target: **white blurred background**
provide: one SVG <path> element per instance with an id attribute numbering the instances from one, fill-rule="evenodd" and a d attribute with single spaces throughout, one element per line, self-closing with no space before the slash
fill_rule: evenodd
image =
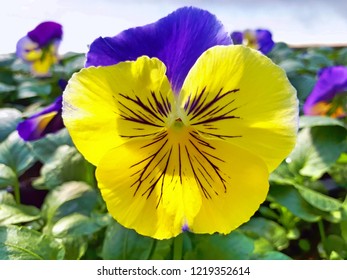
<path id="1" fill-rule="evenodd" d="M 206 9 L 215 14 L 224 24 L 228 31 L 241 30 L 249 28 L 267 28 L 273 33 L 273 39 L 278 42 L 282 41 L 292 45 L 347 45 L 347 0 L 341 0 L 213 0 L 160 0 L 66 0 L 2 0 L 0 6 L 0 54 L 14 52 L 17 40 L 35 27 L 42 21 L 51 20 L 61 23 L 64 29 L 64 36 L 60 50 L 61 54 L 69 51 L 86 52 L 90 43 L 99 36 L 113 36 L 123 30 L 128 28 L 153 22 L 160 18 L 165 16 L 177 8 L 184 6 L 194 6 Z"/>

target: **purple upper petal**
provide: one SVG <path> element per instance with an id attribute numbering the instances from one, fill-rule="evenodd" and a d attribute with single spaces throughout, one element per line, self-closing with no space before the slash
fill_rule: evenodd
<path id="1" fill-rule="evenodd" d="M 258 29 L 256 30 L 256 34 L 257 42 L 259 47 L 259 51 L 265 54 L 269 53 L 271 51 L 275 44 L 273 40 L 272 39 L 272 35 L 270 31 L 268 30 L 262 29 Z"/>
<path id="2" fill-rule="evenodd" d="M 47 22 L 43 22 L 38 25 L 35 29 L 29 32 L 28 32 L 27 36 L 34 42 L 38 43 L 38 44 L 40 48 L 46 45 L 52 41 L 57 39 L 61 41 L 63 33 L 62 30 L 62 26 L 56 22 L 48 21 Z"/>
<path id="3" fill-rule="evenodd" d="M 231 33 L 231 38 L 233 42 L 233 44 L 235 44 L 239 45 L 243 43 L 243 33 L 239 31 L 235 31 Z"/>
<path id="4" fill-rule="evenodd" d="M 62 106 L 62 96 L 60 96 L 50 105 L 39 112 L 35 114 L 23 121 L 18 124 L 17 130 L 22 139 L 26 141 L 31 141 L 40 139 L 48 133 L 52 133 L 57 131 L 64 127 L 63 121 L 61 116 Z"/>
<path id="5" fill-rule="evenodd" d="M 207 11 L 191 7 L 186 7 L 179 9 L 154 23 L 139 27 L 126 30 L 114 37 L 98 38 L 91 45 L 87 57 L 86 67 L 93 66 L 103 66 L 115 64 L 122 61 L 131 60 L 135 60 L 139 57 L 145 55 L 158 58 L 167 66 L 167 75 L 175 92 L 179 91 L 188 72 L 202 53 L 213 46 L 218 45 L 226 45 L 231 44 L 231 39 L 225 31 L 222 24 L 218 21 L 216 17 Z"/>
<path id="6" fill-rule="evenodd" d="M 332 100 L 336 96 L 334 95 L 340 94 L 347 91 L 347 67 L 343 66 L 332 66 L 324 68 L 319 72 L 319 76 L 317 81 L 311 93 L 307 99 L 304 105 L 303 109 L 305 114 L 309 114 L 310 108 L 319 102 L 324 101 L 328 102 Z"/>

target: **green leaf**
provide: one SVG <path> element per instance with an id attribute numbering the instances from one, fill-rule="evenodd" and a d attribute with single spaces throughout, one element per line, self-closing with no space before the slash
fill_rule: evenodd
<path id="1" fill-rule="evenodd" d="M 16 175 L 11 168 L 1 163 L 0 164 L 0 189 L 2 188 L 6 188 L 7 186 L 11 186 L 15 184 L 17 180 L 17 176 Z"/>
<path id="2" fill-rule="evenodd" d="M 52 160 L 51 158 L 55 155 L 57 148 L 64 145 L 73 146 L 73 144 L 70 136 L 67 130 L 68 129 L 61 129 L 61 130 L 55 133 L 51 133 L 46 135 L 45 137 L 38 140 L 29 143 L 35 155 L 42 163 L 46 163 Z"/>
<path id="3" fill-rule="evenodd" d="M 21 119 L 21 113 L 17 109 L 11 108 L 2 108 L 4 109 L 0 109 L 0 142 L 4 141 L 8 136 L 8 135 L 16 129 L 17 125 Z"/>
<path id="4" fill-rule="evenodd" d="M 16 202 L 14 196 L 10 193 L 8 193 L 8 192 L 4 190 L 0 190 L 0 204 L 16 205 Z"/>
<path id="5" fill-rule="evenodd" d="M 96 232 L 102 228 L 102 225 L 92 218 L 88 217 L 88 216 L 77 213 L 73 213 L 62 218 L 55 223 L 52 229 L 52 235 L 59 238 L 71 236 L 69 237 L 79 236 L 90 235 Z"/>
<path id="6" fill-rule="evenodd" d="M 253 240 L 237 230 L 238 231 L 234 231 L 227 235 L 221 235 L 217 234 L 209 235 L 196 235 L 192 236 L 192 251 L 186 252 L 184 258 L 187 259 L 198 259 L 200 260 L 205 259 L 224 260 L 228 259 L 237 260 L 245 260 L 249 259 L 254 249 L 254 244 Z"/>
<path id="7" fill-rule="evenodd" d="M 97 201 L 97 195 L 94 189 L 88 185 L 82 182 L 68 182 L 56 188 L 48 193 L 42 206 L 42 214 L 47 223 L 45 230 L 46 232 L 50 232 L 53 225 L 60 219 L 64 217 L 73 213 L 78 213 L 83 214 L 88 216 L 93 209 L 96 205 Z"/>
<path id="8" fill-rule="evenodd" d="M 73 73 L 80 70 L 82 67 L 83 69 L 86 59 L 85 54 L 77 53 L 68 53 L 64 55 L 60 62 L 64 67 L 64 72 L 71 75 Z"/>
<path id="9" fill-rule="evenodd" d="M 296 216 L 308 222 L 315 222 L 321 219 L 323 213 L 313 207 L 303 199 L 297 190 L 293 186 L 279 185 L 272 185 L 270 189 L 269 196 L 270 200 L 274 201 L 281 205 L 285 207 Z"/>
<path id="10" fill-rule="evenodd" d="M 1 203 L 0 206 L 0 225 L 3 225 L 18 224 L 32 221 L 37 220 L 40 218 L 40 210 L 37 208 L 33 206 L 23 205 L 12 205 Z"/>
<path id="11" fill-rule="evenodd" d="M 288 75 L 294 75 L 299 72 L 303 69 L 305 69 L 305 65 L 300 60 L 294 59 L 287 59 L 279 63 L 279 66 L 285 70 Z"/>
<path id="12" fill-rule="evenodd" d="M 339 50 L 338 55 L 336 61 L 337 59 L 337 64 L 335 65 L 347 65 L 347 48 L 343 48 Z"/>
<path id="13" fill-rule="evenodd" d="M 39 96 L 48 96 L 51 92 L 51 85 L 45 81 L 33 80 L 21 83 L 18 89 L 18 98 L 20 99 L 24 99 Z"/>
<path id="14" fill-rule="evenodd" d="M 17 175 L 20 175 L 35 163 L 35 158 L 26 142 L 21 139 L 16 131 L 13 131 L 0 145 L 0 163 L 4 164 L 11 168 Z"/>
<path id="15" fill-rule="evenodd" d="M 11 226 L 0 226 L 0 259 L 5 260 L 60 260 L 64 258 L 64 249 L 62 245 L 57 242 L 54 238 L 44 235 L 36 231 L 29 229 L 25 227 Z"/>
<path id="16" fill-rule="evenodd" d="M 345 147 L 346 129 L 338 126 L 317 126 L 310 128 L 304 128 L 299 132 L 296 147 L 287 159 L 288 163 L 288 167 L 293 174 L 298 173 L 303 176 L 307 176 L 316 179 L 320 178 L 337 160 Z"/>
<path id="17" fill-rule="evenodd" d="M 318 53 L 312 50 L 311 50 L 308 52 L 303 54 L 302 57 L 305 62 L 308 64 L 306 68 L 313 72 L 317 72 L 322 68 L 330 66 L 334 65 L 332 64 L 334 63 L 330 60 L 324 55 L 320 53 Z"/>
<path id="18" fill-rule="evenodd" d="M 343 220 L 345 221 L 341 221 L 340 225 L 341 235 L 342 237 L 345 241 L 347 244 L 347 220 Z"/>
<path id="19" fill-rule="evenodd" d="M 0 93 L 6 93 L 14 91 L 16 88 L 15 86 L 11 85 L 9 85 L 5 83 L 0 82 Z"/>
<path id="20" fill-rule="evenodd" d="M 338 200 L 323 194 L 316 191 L 300 185 L 296 184 L 295 186 L 299 191 L 300 195 L 310 204 L 315 207 L 323 211 L 327 211 L 327 212 L 339 210 L 342 206 L 342 202 Z"/>
<path id="21" fill-rule="evenodd" d="M 284 254 L 284 253 L 276 251 L 269 251 L 262 254 L 259 254 L 253 255 L 252 259 L 259 260 L 292 260 L 292 258 L 287 255 Z"/>
<path id="22" fill-rule="evenodd" d="M 169 239 L 163 240 L 155 240 L 154 243 L 153 249 L 149 259 L 154 260 L 164 260 L 171 259 L 173 243 L 173 238 Z"/>
<path id="23" fill-rule="evenodd" d="M 281 226 L 275 222 L 261 217 L 257 217 L 252 219 L 240 227 L 241 230 L 245 232 L 249 236 L 262 237 L 266 239 L 278 250 L 282 250 L 288 247 L 289 243 L 287 236 L 286 230 Z"/>
<path id="24" fill-rule="evenodd" d="M 325 116 L 302 116 L 300 117 L 299 126 L 301 128 L 307 127 L 324 126 L 337 126 L 344 127 L 344 126 L 343 122 L 335 118 L 333 118 Z"/>
<path id="25" fill-rule="evenodd" d="M 151 238 L 139 235 L 133 230 L 124 228 L 124 227 L 114 221 L 114 222 L 109 225 L 106 232 L 101 255 L 103 259 L 126 260 L 144 260 L 149 259 L 152 249 L 155 244 L 155 240 Z"/>
<path id="26" fill-rule="evenodd" d="M 67 260 L 78 260 L 82 258 L 85 254 L 88 248 L 88 239 L 87 237 L 75 236 L 66 236 L 66 237 L 59 239 L 59 240 L 65 248 L 65 252 L 64 259 Z"/>
<path id="27" fill-rule="evenodd" d="M 311 92 L 316 82 L 316 79 L 310 75 L 304 74 L 299 74 L 301 75 L 296 75 L 289 77 L 289 79 L 291 83 L 295 88 L 297 90 L 297 94 L 298 98 L 301 102 L 299 103 L 303 103 L 303 102 L 308 96 Z"/>
<path id="28" fill-rule="evenodd" d="M 16 58 L 15 54 L 0 54 L 0 66 L 1 68 L 6 67 L 8 67 L 12 65 L 12 64 L 16 59 Z"/>
<path id="29" fill-rule="evenodd" d="M 330 235 L 324 240 L 323 245 L 324 251 L 325 251 L 327 255 L 331 255 L 332 252 L 336 252 L 337 254 L 343 258 L 347 257 L 347 243 L 340 236 L 336 235 Z"/>
<path id="30" fill-rule="evenodd" d="M 35 182 L 35 187 L 39 184 L 43 185 L 44 188 L 52 189 L 66 182 L 71 181 L 83 181 L 87 182 L 90 176 L 94 174 L 89 174 L 90 170 L 88 167 L 90 164 L 86 162 L 80 153 L 76 149 L 76 148 L 65 145 L 57 148 L 57 149 L 49 161 L 46 162 L 41 169 L 41 177 L 38 182 Z M 43 187 L 38 186 L 39 189 Z"/>

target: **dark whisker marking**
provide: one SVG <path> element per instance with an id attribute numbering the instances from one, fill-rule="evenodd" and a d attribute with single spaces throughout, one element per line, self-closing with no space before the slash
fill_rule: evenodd
<path id="1" fill-rule="evenodd" d="M 120 137 L 132 139 L 131 138 L 143 137 L 155 135 L 158 133 L 151 133 L 149 134 L 133 135 L 119 135 Z"/>
<path id="2" fill-rule="evenodd" d="M 163 116 L 167 117 L 167 116 L 169 112 L 170 111 L 166 111 L 166 106 L 161 103 L 157 98 L 155 94 L 155 92 L 151 91 L 151 94 L 156 106 L 157 106 L 158 112 Z M 161 97 L 162 99 L 162 96 Z"/>
<path id="3" fill-rule="evenodd" d="M 164 106 L 166 112 L 168 115 L 171 110 L 171 108 L 169 100 L 168 101 L 167 96 L 164 100 L 162 93 L 160 91 L 160 95 L 162 103 Z"/>
<path id="4" fill-rule="evenodd" d="M 206 89 L 206 85 L 199 94 L 195 94 L 195 95 L 189 108 L 187 115 L 191 115 L 190 114 L 195 112 L 197 109 L 198 108 L 195 106 L 199 105 L 198 107 L 201 107 L 201 103 L 200 106 L 199 103 L 203 96 Z M 202 103 L 204 103 L 207 97 L 206 96 Z"/>
<path id="5" fill-rule="evenodd" d="M 145 178 L 142 178 L 145 173 L 153 161 L 164 147 L 167 144 L 168 140 L 167 138 L 166 140 L 158 150 L 158 151 L 155 152 L 155 154 L 153 154 L 146 159 L 150 159 L 149 161 L 143 169 L 141 173 L 140 174 L 139 178 L 130 186 L 130 188 L 134 186 L 134 185 L 138 183 L 138 184 L 134 193 L 134 197 L 141 186 L 142 184 L 148 177 L 151 173 L 149 171 Z M 134 166 L 139 164 L 138 163 L 134 165 Z"/>
<path id="6" fill-rule="evenodd" d="M 221 139 L 228 138 L 239 138 L 243 136 L 241 135 L 223 135 L 217 134 L 206 132 L 199 130 L 200 133 L 207 135 L 216 137 Z"/>
<path id="7" fill-rule="evenodd" d="M 159 117 L 155 111 L 151 108 L 144 104 L 138 96 L 136 96 L 136 99 L 134 99 L 124 94 L 120 93 L 119 94 L 119 95 L 127 100 L 128 100 L 136 104 L 141 108 L 147 112 L 155 118 L 161 122 L 163 122 L 163 119 Z M 119 101 L 118 101 L 119 103 L 130 111 L 134 114 L 136 115 L 133 111 Z M 153 92 L 152 95 L 153 97 Z"/>
<path id="8" fill-rule="evenodd" d="M 154 142 L 153 140 L 152 142 L 141 147 L 142 148 L 140 149 L 145 148 L 154 144 L 164 139 L 167 135 L 166 131 L 164 132 L 163 132 L 154 138 Z"/>
<path id="9" fill-rule="evenodd" d="M 229 95 L 233 93 L 235 93 L 239 91 L 239 89 L 235 89 L 228 91 L 224 93 L 222 93 L 223 88 L 221 88 L 215 97 L 210 101 L 200 108 L 200 110 L 193 114 L 192 118 L 195 118 L 201 115 L 202 113 L 207 111 L 210 107 L 214 105 L 219 101 Z"/>
<path id="10" fill-rule="evenodd" d="M 206 199 L 210 199 L 212 198 L 208 191 L 206 189 L 203 185 L 199 177 L 198 177 L 194 168 L 194 166 L 191 160 L 188 150 L 186 145 L 185 148 L 188 158 L 190 165 L 194 175 L 194 177 L 201 190 L 202 190 L 204 195 Z"/>
<path id="11" fill-rule="evenodd" d="M 218 107 L 220 106 L 218 106 L 214 108 L 213 109 L 202 116 L 201 115 L 198 119 L 200 120 L 208 116 L 215 115 L 220 112 L 227 107 L 232 104 L 235 100 L 235 99 L 231 101 L 227 104 L 220 108 Z M 229 110 L 227 114 L 229 114 L 238 109 L 236 106 L 235 108 L 232 108 L 234 109 Z M 190 119 L 192 120 L 192 119 L 196 117 L 194 115 L 194 117 Z"/>
<path id="12" fill-rule="evenodd" d="M 190 94 L 187 101 L 186 102 L 184 106 L 184 109 L 186 112 L 189 105 L 191 97 L 191 94 Z"/>
<path id="13" fill-rule="evenodd" d="M 238 119 L 241 117 L 235 116 L 228 116 L 226 115 L 230 113 L 228 112 L 224 114 L 223 115 L 212 118 L 210 118 L 206 120 L 191 124 L 193 125 L 197 125 L 209 123 L 223 120 L 230 119 Z"/>
<path id="14" fill-rule="evenodd" d="M 209 182 L 204 174 L 200 169 L 199 167 L 198 170 L 202 176 L 203 176 L 205 180 L 216 195 L 219 195 L 219 193 L 215 190 L 214 189 L 210 182 Z M 206 174 L 210 175 L 207 173 L 206 173 Z"/>
<path id="15" fill-rule="evenodd" d="M 215 148 L 212 146 L 207 142 L 203 140 L 199 137 L 198 133 L 195 132 L 191 133 L 193 132 L 189 132 L 189 133 L 192 137 L 198 141 L 198 143 L 206 147 L 210 148 L 214 150 Z"/>
<path id="16" fill-rule="evenodd" d="M 217 166 L 207 157 L 208 153 L 206 154 L 205 154 L 201 151 L 200 150 L 191 140 L 189 140 L 193 147 L 197 150 L 199 154 L 201 154 L 206 161 L 211 165 L 212 169 L 213 169 L 223 185 L 225 191 L 225 193 L 227 189 L 225 184 L 226 182 L 220 173 L 220 170 L 218 166 Z M 217 159 L 218 159 L 222 162 L 225 162 L 221 159 L 217 158 L 213 156 L 211 157 Z"/>
<path id="17" fill-rule="evenodd" d="M 128 115 L 129 114 L 119 115 L 125 120 L 126 120 L 130 121 L 147 125 L 158 127 L 164 127 L 161 125 L 159 125 L 149 121 L 145 119 L 138 114 L 136 113 L 125 105 L 119 101 L 120 106 L 121 105 L 128 110 L 134 115 L 138 118 L 136 118 Z"/>
<path id="18" fill-rule="evenodd" d="M 179 164 L 179 172 L 180 182 L 182 185 L 182 170 L 181 155 L 181 149 L 180 144 L 178 144 L 178 148 Z"/>
<path id="19" fill-rule="evenodd" d="M 158 202 L 156 206 L 156 210 L 157 209 L 159 205 L 162 198 L 164 188 L 164 184 L 166 172 L 169 164 L 172 151 L 172 147 L 171 147 L 168 157 L 165 167 L 162 173 L 163 179 L 162 177 L 162 181 L 160 195 Z M 173 180 L 173 175 L 172 178 Z"/>

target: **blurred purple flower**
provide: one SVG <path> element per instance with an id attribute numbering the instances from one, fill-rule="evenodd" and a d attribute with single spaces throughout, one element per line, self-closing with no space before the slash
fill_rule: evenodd
<path id="1" fill-rule="evenodd" d="M 341 117 L 346 116 L 347 108 L 346 109 L 347 87 L 347 66 L 331 66 L 321 69 L 318 74 L 318 79 L 312 91 L 306 100 L 303 109 L 305 115 L 329 115 L 332 117 Z"/>
<path id="2" fill-rule="evenodd" d="M 39 112 L 31 116 L 18 124 L 17 130 L 21 138 L 26 141 L 32 141 L 37 140 L 43 137 L 49 133 L 53 133 L 63 128 L 64 126 L 61 114 L 62 112 L 62 96 L 59 96 L 54 102 Z M 68 81 L 63 80 L 59 80 L 59 86 L 64 90 Z"/>
<path id="3" fill-rule="evenodd" d="M 236 31 L 231 33 L 231 37 L 233 41 L 234 44 L 243 44 L 247 46 L 258 50 L 264 54 L 266 54 L 270 52 L 274 46 L 275 44 L 273 40 L 272 39 L 272 35 L 270 31 L 265 29 L 250 30 L 248 29 L 242 32 L 238 31 Z"/>
<path id="4" fill-rule="evenodd" d="M 57 63 L 58 59 L 57 53 L 63 34 L 62 27 L 60 24 L 50 21 L 46 22 L 43 22 L 40 24 L 33 30 L 27 33 L 27 35 L 22 38 L 17 42 L 16 51 L 17 56 L 30 64 L 32 73 L 37 76 L 48 76 L 50 69 L 53 64 Z"/>

